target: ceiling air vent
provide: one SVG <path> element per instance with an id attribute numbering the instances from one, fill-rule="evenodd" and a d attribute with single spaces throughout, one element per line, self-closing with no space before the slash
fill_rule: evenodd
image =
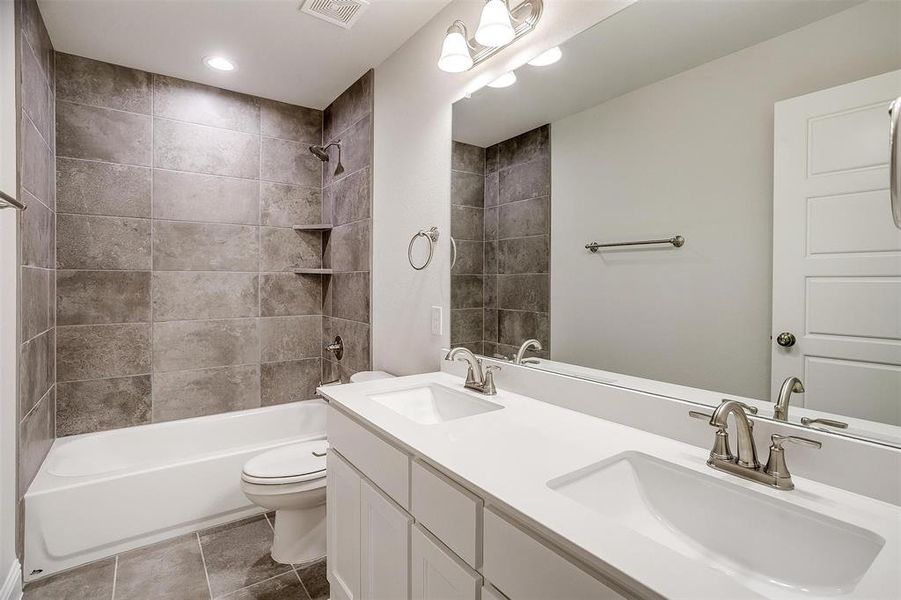
<path id="1" fill-rule="evenodd" d="M 357 20 L 369 4 L 368 0 L 306 0 L 301 6 L 301 11 L 328 22 L 349 29 Z"/>

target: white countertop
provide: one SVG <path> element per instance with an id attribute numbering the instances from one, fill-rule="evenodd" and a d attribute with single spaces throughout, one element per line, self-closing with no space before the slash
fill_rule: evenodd
<path id="1" fill-rule="evenodd" d="M 788 492 L 775 490 L 706 467 L 707 452 L 694 446 L 501 390 L 494 397 L 474 396 L 502 405 L 505 409 L 431 425 L 421 425 L 368 398 L 372 394 L 437 382 L 463 392 L 462 378 L 445 373 L 432 373 L 386 380 L 320 388 L 320 392 L 336 405 L 482 496 L 488 505 L 496 505 L 606 575 L 632 588 L 643 587 L 669 598 L 760 598 L 762 589 L 771 598 L 801 598 L 798 592 L 774 593 L 772 586 L 743 585 L 725 572 L 677 552 L 596 513 L 548 487 L 547 481 L 626 451 L 638 451 L 869 530 L 885 539 L 885 545 L 853 592 L 840 597 L 867 598 L 901 598 L 901 507 L 801 478 L 795 477 L 796 489 Z"/>

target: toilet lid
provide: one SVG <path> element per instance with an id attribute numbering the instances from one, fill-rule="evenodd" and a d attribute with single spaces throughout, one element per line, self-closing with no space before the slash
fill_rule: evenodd
<path id="1" fill-rule="evenodd" d="M 248 461 L 242 470 L 246 480 L 251 480 L 255 483 L 263 483 L 279 484 L 303 481 L 325 477 L 326 473 L 326 452 L 329 446 L 326 440 L 313 441 L 287 445 L 261 454 Z"/>

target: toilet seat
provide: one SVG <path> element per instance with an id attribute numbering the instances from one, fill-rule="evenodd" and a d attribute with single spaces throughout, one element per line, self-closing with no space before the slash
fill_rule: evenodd
<path id="1" fill-rule="evenodd" d="M 242 474 L 242 480 L 247 483 L 263 486 L 287 485 L 322 480 L 321 485 L 325 485 L 326 471 L 326 453 L 329 445 L 325 439 L 287 445 L 265 452 L 251 459 L 245 464 Z M 320 487 L 314 484 L 300 487 Z"/>

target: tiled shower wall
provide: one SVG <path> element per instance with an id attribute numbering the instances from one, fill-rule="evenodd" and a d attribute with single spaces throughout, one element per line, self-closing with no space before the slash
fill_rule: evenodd
<path id="1" fill-rule="evenodd" d="M 55 437 L 55 360 L 54 261 L 55 249 L 54 120 L 53 49 L 35 0 L 18 0 L 16 4 L 18 38 L 17 47 L 20 76 L 17 85 L 21 106 L 18 112 L 18 164 L 19 172 L 17 197 L 27 205 L 27 210 L 20 212 L 19 252 L 20 268 L 19 303 L 20 308 L 19 323 L 20 354 L 19 361 L 18 498 L 22 497 L 35 476 Z"/>
<path id="2" fill-rule="evenodd" d="M 549 126 L 545 125 L 485 149 L 455 142 L 452 179 L 452 234 L 457 241 L 458 257 L 452 276 L 452 345 L 465 345 L 489 356 L 496 354 L 512 356 L 525 339 L 537 338 L 545 350 L 534 354 L 544 357 L 550 356 L 549 314 L 550 294 L 550 195 L 551 183 Z M 484 174 L 482 186 L 476 180 L 481 168 Z M 475 338 L 480 325 L 482 333 L 481 341 Z M 477 193 L 481 187 L 483 193 L 481 203 Z M 480 253 L 482 257 L 481 272 L 478 263 Z"/>
<path id="3" fill-rule="evenodd" d="M 338 173 L 338 151 L 331 147 L 330 161 L 323 165 L 322 215 L 324 220 L 335 226 L 325 239 L 325 265 L 333 270 L 333 275 L 324 277 L 325 296 L 323 330 L 323 381 L 346 380 L 355 372 L 370 369 L 371 217 L 373 71 L 370 70 L 323 111 L 323 143 L 341 142 L 341 169 Z M 344 343 L 344 356 L 339 363 L 334 354 L 324 348 L 339 335 Z"/>
<path id="4" fill-rule="evenodd" d="M 69 55 L 56 54 L 57 200 L 57 434 L 61 436 L 257 407 L 311 398 L 320 379 L 323 287 L 320 276 L 296 275 L 295 267 L 322 267 L 322 233 L 293 231 L 292 225 L 321 222 L 321 164 L 306 148 L 322 140 L 322 112 Z"/>

